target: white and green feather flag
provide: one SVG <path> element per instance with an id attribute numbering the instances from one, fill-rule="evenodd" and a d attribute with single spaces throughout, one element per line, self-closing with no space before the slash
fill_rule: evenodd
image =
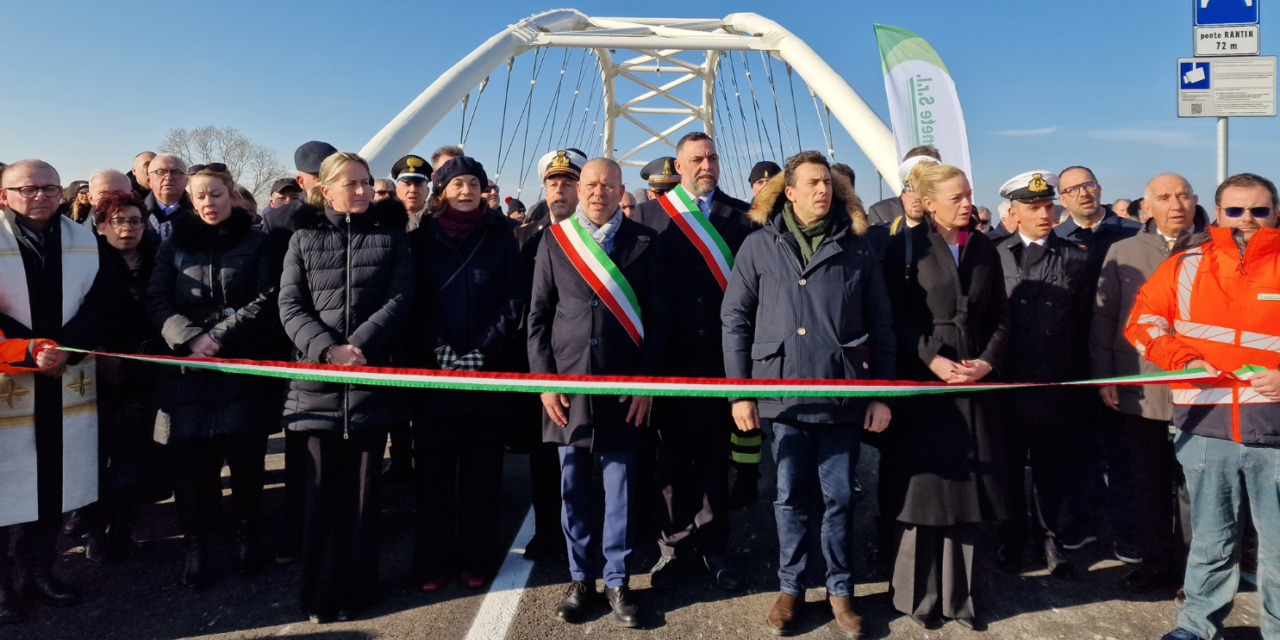
<path id="1" fill-rule="evenodd" d="M 893 131 L 899 160 L 913 147 L 929 143 L 939 150 L 944 162 L 959 167 L 973 183 L 965 121 L 955 85 L 945 65 L 936 51 L 917 34 L 894 26 L 875 24 L 874 28 L 882 63 Z"/>

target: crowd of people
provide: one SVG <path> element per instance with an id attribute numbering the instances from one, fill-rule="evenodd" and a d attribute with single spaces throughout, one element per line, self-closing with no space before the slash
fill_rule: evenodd
<path id="1" fill-rule="evenodd" d="M 492 580 L 501 554 L 496 536 L 505 450 L 528 455 L 536 527 L 525 559 L 568 562 L 569 584 L 553 615 L 576 623 L 603 598 L 617 625 L 640 626 L 645 606 L 629 589 L 636 513 L 656 507 L 658 562 L 648 570 L 653 588 L 673 589 L 692 571 L 728 592 L 744 589 L 744 578 L 728 557 L 730 511 L 757 499 L 761 450 L 767 433 L 777 470 L 778 592 L 764 624 L 779 636 L 796 630 L 811 547 L 821 548 L 834 632 L 860 638 L 862 625 L 854 597 L 856 469 L 863 444 L 880 450 L 872 559 L 893 564 L 892 606 L 924 629 L 945 621 L 982 628 L 974 559 L 981 524 L 998 523 L 997 567 L 1019 574 L 1028 558 L 1062 581 L 1076 577 L 1071 552 L 1097 541 L 1103 491 L 1119 502 L 1114 554 L 1138 567 L 1120 582 L 1131 591 L 1177 590 L 1182 610 L 1168 640 L 1215 638 L 1236 592 L 1244 530 L 1255 525 L 1262 637 L 1280 638 L 1279 566 L 1280 335 L 1280 205 L 1274 183 L 1253 173 L 1233 176 L 1217 187 L 1211 216 L 1182 176 L 1157 174 L 1140 198 L 1103 205 L 1099 179 L 1088 167 L 1028 171 L 1003 184 L 998 218 L 975 204 L 968 177 L 927 145 L 908 151 L 900 168 L 902 194 L 863 208 L 851 169 L 810 150 L 752 168 L 750 204 L 723 192 L 715 140 L 693 132 L 641 171 L 648 188 L 627 192 L 618 163 L 573 149 L 552 150 L 537 163 L 544 198 L 531 207 L 502 195 L 480 161 L 451 146 L 396 161 L 388 178 L 376 178 L 364 158 L 312 140 L 295 151 L 296 178 L 278 180 L 263 210 L 220 162 L 191 165 L 171 154 L 139 153 L 129 173 L 106 169 L 64 188 L 55 167 L 36 159 L 0 167 L 0 426 L 8 437 L 0 457 L 0 624 L 24 619 L 23 597 L 73 605 L 81 594 L 51 572 L 68 511 L 90 560 L 103 561 L 131 549 L 136 507 L 173 496 L 184 549 L 179 580 L 195 590 L 215 579 L 208 557 L 221 520 L 222 468 L 230 468 L 230 519 L 237 572 L 252 575 L 270 560 L 302 563 L 299 607 L 316 623 L 354 618 L 378 600 L 380 495 L 384 481 L 414 483 L 413 588 L 431 594 L 455 582 L 476 590 Z M 964 391 L 909 397 L 663 397 L 424 390 L 300 378 L 281 380 L 113 357 L 106 353 L 299 362 L 338 368 L 382 367 L 591 376 L 888 381 L 965 385 Z M 264 550 L 263 483 L 267 438 L 285 432 L 285 503 L 279 549 Z M 975 382 L 1056 383 L 1183 371 L 1166 382 L 977 390 Z M 603 490 L 603 523 L 592 518 L 595 491 Z"/>

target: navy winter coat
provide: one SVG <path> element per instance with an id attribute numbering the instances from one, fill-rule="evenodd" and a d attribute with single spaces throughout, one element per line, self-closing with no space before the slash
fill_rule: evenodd
<path id="1" fill-rule="evenodd" d="M 747 239 L 738 254 L 721 310 L 726 375 L 731 378 L 778 379 L 861 379 L 890 380 L 896 378 L 895 341 L 890 303 L 872 245 L 861 235 L 867 228 L 866 217 L 848 179 L 833 174 L 834 195 L 829 232 L 802 268 L 798 243 L 783 221 L 783 174 L 779 174 L 759 192 L 751 209 L 752 218 L 765 226 Z M 858 398 L 763 398 L 757 401 L 761 417 L 811 423 L 863 423 L 867 400 Z"/>

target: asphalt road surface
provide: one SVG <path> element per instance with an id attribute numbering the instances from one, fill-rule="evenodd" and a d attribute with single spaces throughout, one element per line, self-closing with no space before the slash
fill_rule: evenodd
<path id="1" fill-rule="evenodd" d="M 658 555 L 651 533 L 638 533 L 632 560 L 632 586 L 646 613 L 643 630 L 615 628 L 603 606 L 582 625 L 565 625 L 551 615 L 568 579 L 567 564 L 550 562 L 526 566 L 517 551 L 507 552 L 507 575 L 516 577 L 516 587 L 489 592 L 454 585 L 428 597 L 410 589 L 408 570 L 412 533 L 412 489 L 408 486 L 387 486 L 383 517 L 382 601 L 355 621 L 320 626 L 309 623 L 297 608 L 299 565 L 273 565 L 251 579 L 232 574 L 228 533 L 218 536 L 213 551 L 214 583 L 200 594 L 179 585 L 181 550 L 172 501 L 142 508 L 136 534 L 147 541 L 137 554 L 102 567 L 84 559 L 78 539 L 64 538 L 57 573 L 89 594 L 83 604 L 63 609 L 28 604 L 28 621 L 0 629 L 0 640 L 138 640 L 292 638 L 301 640 L 468 639 L 504 637 L 519 640 L 604 637 L 658 639 L 772 638 L 761 622 L 776 596 L 776 536 L 770 501 L 774 492 L 772 464 L 765 462 L 760 502 L 732 515 L 731 559 L 747 578 L 748 588 L 739 594 L 719 591 L 701 574 L 688 574 L 678 589 L 662 593 L 651 589 L 647 573 Z M 1074 583 L 1055 580 L 1033 565 L 1021 577 L 1000 573 L 992 563 L 995 531 L 987 528 L 976 559 L 979 616 L 987 623 L 985 632 L 968 631 L 952 623 L 924 632 L 894 611 L 887 595 L 891 567 L 859 563 L 856 609 L 865 617 L 867 638 L 1083 639 L 1158 638 L 1174 626 L 1177 608 L 1168 593 L 1132 596 L 1113 586 L 1131 568 L 1112 557 L 1108 538 L 1072 555 L 1082 575 Z M 523 455 L 506 456 L 500 537 L 505 550 L 514 542 L 529 510 L 527 459 Z M 821 577 L 820 555 L 815 550 L 810 585 L 800 638 L 833 638 Z M 866 490 L 857 515 L 858 548 L 863 549 L 873 536 L 876 451 L 864 446 L 858 473 Z M 1262 638 L 1257 629 L 1258 597 L 1250 591 L 1238 594 L 1224 637 L 1229 640 Z M 271 439 L 266 510 L 273 519 L 282 505 L 282 438 Z"/>

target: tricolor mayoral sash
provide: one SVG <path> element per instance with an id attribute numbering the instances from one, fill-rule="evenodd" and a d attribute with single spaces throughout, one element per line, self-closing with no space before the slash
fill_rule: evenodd
<path id="1" fill-rule="evenodd" d="M 701 211 L 694 197 L 687 192 L 681 184 L 677 184 L 674 188 L 659 198 L 659 202 L 675 224 L 693 244 L 703 258 L 722 290 L 725 290 L 734 264 L 733 255 L 724 239 Z"/>
<path id="2" fill-rule="evenodd" d="M 644 331 L 640 308 L 634 291 L 620 270 L 591 235 L 573 215 L 566 220 L 554 225 L 550 229 L 578 273 L 620 322 L 637 345 L 643 345 Z"/>
<path id="3" fill-rule="evenodd" d="M 15 375 L 0 374 L 0 527 L 38 520 L 37 456 L 35 430 L 35 381 L 38 374 L 29 372 Z M 91 355 L 77 364 L 67 366 L 61 382 L 63 449 L 61 456 L 63 479 L 62 500 L 64 513 L 97 501 L 98 485 L 98 464 L 96 380 L 95 361 Z M 61 225 L 62 297 L 61 304 L 64 323 L 75 316 L 93 284 L 99 266 L 97 242 L 91 231 L 63 216 L 57 216 Z M 31 307 L 24 266 L 17 239 L 18 229 L 13 212 L 6 209 L 0 222 L 0 312 L 31 328 Z"/>

